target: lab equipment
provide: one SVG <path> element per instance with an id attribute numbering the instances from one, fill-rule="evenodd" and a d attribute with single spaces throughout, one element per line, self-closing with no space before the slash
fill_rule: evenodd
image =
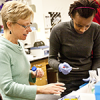
<path id="1" fill-rule="evenodd" d="M 65 75 L 69 74 L 72 69 L 72 68 L 68 63 L 64 62 L 64 63 L 59 64 L 59 72 L 61 72 Z"/>
<path id="2" fill-rule="evenodd" d="M 68 94 L 63 97 L 57 100 L 100 100 L 100 69 L 98 67 L 98 74 L 99 76 L 97 76 L 96 70 L 89 70 L 89 76 L 86 80 L 90 82 L 88 83 L 84 83 L 86 84 L 81 85 L 79 89 L 75 91 L 73 91 L 69 94 Z"/>
<path id="3" fill-rule="evenodd" d="M 91 75 L 87 78 L 85 79 L 81 79 L 85 82 L 89 82 L 94 81 L 95 83 L 98 82 L 98 78 L 96 72 L 96 70 L 89 70 L 89 75 Z"/>
<path id="4" fill-rule="evenodd" d="M 35 57 L 42 57 L 50 55 L 49 54 L 49 46 L 41 46 L 37 47 L 31 47 L 30 50 L 30 54 L 34 56 Z"/>
<path id="5" fill-rule="evenodd" d="M 45 46 L 45 43 L 42 41 L 37 41 L 34 43 L 34 47 Z"/>
<path id="6" fill-rule="evenodd" d="M 88 85 L 88 90 L 90 93 L 94 93 L 95 92 L 94 89 L 94 83 L 95 85 L 98 81 L 98 78 L 96 72 L 96 70 L 89 70 L 89 77 L 87 79 L 83 79 L 84 82 L 89 82 Z"/>

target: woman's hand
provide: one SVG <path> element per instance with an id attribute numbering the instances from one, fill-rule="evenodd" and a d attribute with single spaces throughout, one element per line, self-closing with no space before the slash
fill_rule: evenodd
<path id="1" fill-rule="evenodd" d="M 62 91 L 63 93 L 66 88 L 62 86 L 66 85 L 62 83 L 52 83 L 47 85 L 41 86 L 37 86 L 37 95 L 38 93 L 47 94 L 61 94 Z"/>
<path id="2" fill-rule="evenodd" d="M 44 72 L 41 68 L 37 68 L 36 73 L 36 77 L 39 78 L 43 77 L 44 76 Z"/>
<path id="3" fill-rule="evenodd" d="M 41 68 L 37 68 L 37 70 L 36 71 L 32 71 L 31 75 L 32 73 L 32 78 L 36 77 L 39 78 L 43 77 L 44 76 L 44 72 Z"/>

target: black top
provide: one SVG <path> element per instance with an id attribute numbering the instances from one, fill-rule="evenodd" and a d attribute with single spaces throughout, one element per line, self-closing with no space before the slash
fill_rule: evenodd
<path id="1" fill-rule="evenodd" d="M 48 61 L 49 65 L 55 69 L 58 69 L 58 65 L 61 63 L 66 62 L 72 66 L 73 67 L 77 67 L 80 69 L 72 69 L 72 71 L 67 75 L 65 75 L 58 71 L 59 72 L 58 75 L 59 78 L 58 78 L 60 82 L 64 82 L 66 84 L 66 88 L 67 88 L 64 95 L 67 93 L 69 93 L 74 90 L 77 90 L 79 86 L 79 85 L 83 84 L 82 78 L 87 78 L 89 77 L 88 73 L 89 75 L 88 71 L 92 69 L 98 69 L 96 68 L 100 67 L 100 26 L 96 23 L 92 22 L 91 26 L 90 27 L 87 31 L 84 32 L 84 34 L 80 34 L 76 32 L 73 25 L 73 21 L 72 20 L 69 22 L 62 22 L 56 25 L 52 30 L 50 37 L 50 48 L 49 57 Z M 93 49 L 93 58 L 91 58 L 91 53 Z"/>
<path id="2" fill-rule="evenodd" d="M 93 22 L 90 27 L 84 34 L 80 34 L 76 32 L 73 26 L 73 22 L 72 20 L 69 22 L 63 22 L 59 24 L 54 27 L 51 33 L 50 40 L 50 46 L 49 61 L 49 65 L 54 68 L 57 69 L 60 62 L 65 62 L 69 63 L 72 67 L 78 67 L 81 69 L 78 71 L 83 71 L 91 69 L 98 69 L 96 68 L 100 67 L 100 26 L 96 23 Z M 93 61 L 91 58 L 91 52 L 93 49 Z M 60 57 L 58 57 L 58 52 L 60 55 Z M 59 62 L 57 58 L 59 58 L 60 61 Z"/>

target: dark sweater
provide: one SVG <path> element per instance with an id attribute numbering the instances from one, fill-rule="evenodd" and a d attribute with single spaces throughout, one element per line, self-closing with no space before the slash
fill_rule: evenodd
<path id="1" fill-rule="evenodd" d="M 93 22 L 88 30 L 83 33 L 85 34 L 80 34 L 76 32 L 73 25 L 73 21 L 72 20 L 69 22 L 62 22 L 55 26 L 52 30 L 50 37 L 50 47 L 49 60 L 48 58 L 49 65 L 55 69 L 58 69 L 58 65 L 62 62 L 62 63 L 65 62 L 69 63 L 72 67 L 79 67 L 79 69 L 77 70 L 73 70 L 67 75 L 63 75 L 62 73 L 58 73 L 59 75 L 59 81 L 64 82 L 69 82 L 74 80 L 75 83 L 77 79 L 78 80 L 83 80 L 81 79 L 84 78 L 88 77 L 88 71 L 92 69 L 98 69 L 96 68 L 100 67 L 100 26 L 96 23 Z M 91 52 L 93 49 L 93 60 L 91 57 Z M 79 85 L 82 84 L 81 82 Z M 80 79 L 78 78 L 80 77 Z M 81 78 L 80 76 L 81 75 Z"/>

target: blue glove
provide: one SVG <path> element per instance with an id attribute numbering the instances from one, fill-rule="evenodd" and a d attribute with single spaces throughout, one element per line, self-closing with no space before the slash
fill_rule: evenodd
<path id="1" fill-rule="evenodd" d="M 94 78 L 90 79 L 92 78 L 89 77 L 85 79 L 81 79 L 85 82 L 92 82 L 92 81 L 96 82 L 96 79 Z"/>
<path id="2" fill-rule="evenodd" d="M 68 63 L 64 62 L 64 63 L 59 64 L 59 72 L 61 72 L 65 75 L 69 74 L 72 69 L 72 68 Z"/>
<path id="3" fill-rule="evenodd" d="M 89 82 L 90 81 L 90 77 L 89 77 L 85 79 L 81 79 L 85 82 Z"/>

